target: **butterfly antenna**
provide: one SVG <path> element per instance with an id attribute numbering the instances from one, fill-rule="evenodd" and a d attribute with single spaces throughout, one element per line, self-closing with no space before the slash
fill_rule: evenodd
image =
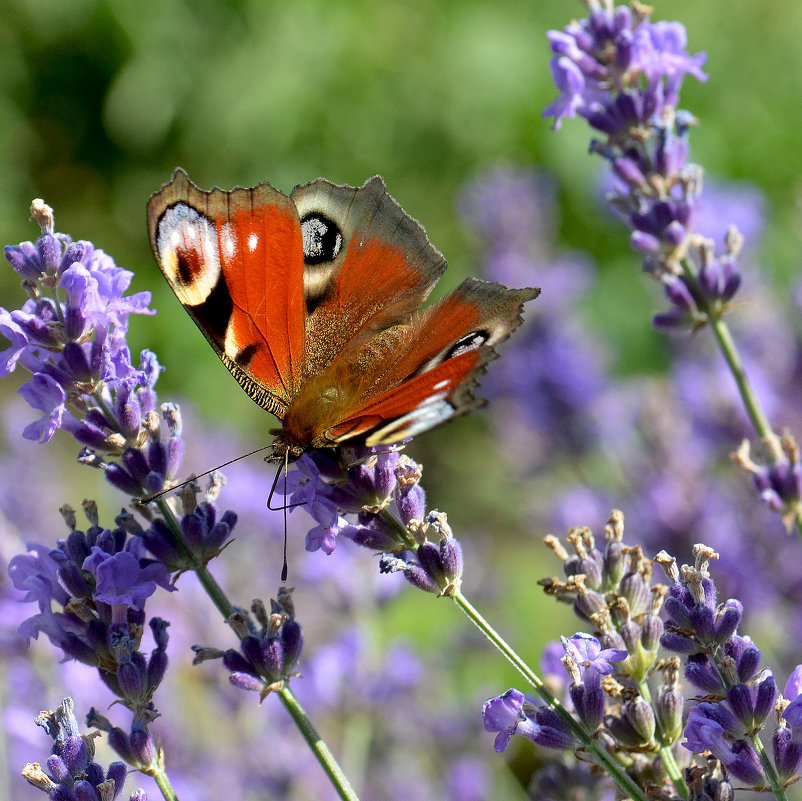
<path id="1" fill-rule="evenodd" d="M 288 574 L 288 561 L 287 557 L 288 535 L 288 526 L 287 522 L 288 508 L 285 503 L 283 516 L 284 528 L 283 555 L 283 562 L 281 574 L 281 579 L 282 583 L 286 582 Z M 284 493 L 285 499 L 287 494 L 288 453 L 285 451 L 283 468 L 284 478 Z"/>
<path id="2" fill-rule="evenodd" d="M 143 504 L 151 502 L 160 498 L 168 493 L 178 489 L 198 479 L 211 474 L 218 470 L 236 462 L 272 447 L 272 445 L 266 445 L 249 452 L 236 457 L 204 472 L 193 476 L 182 482 L 169 487 L 158 492 L 141 498 L 139 502 Z"/>
<path id="3" fill-rule="evenodd" d="M 285 504 L 275 507 L 271 503 L 276 490 L 278 482 L 283 474 L 284 478 L 284 489 L 286 498 L 288 463 L 289 465 L 288 455 L 285 453 L 284 463 L 278 469 L 273 480 L 267 502 L 267 508 L 271 511 L 283 511 L 300 506 L 305 505 L 306 501 L 296 502 L 298 503 Z"/>

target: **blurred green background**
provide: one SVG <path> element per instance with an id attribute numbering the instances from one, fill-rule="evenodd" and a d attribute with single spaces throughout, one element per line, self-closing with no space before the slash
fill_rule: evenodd
<path id="1" fill-rule="evenodd" d="M 131 351 L 152 347 L 166 370 L 158 386 L 162 398 L 191 398 L 209 424 L 225 421 L 255 447 L 265 443 L 274 421 L 244 396 L 180 307 L 152 261 L 145 224 L 145 201 L 180 164 L 201 187 L 247 185 L 267 180 L 284 191 L 318 176 L 356 185 L 378 172 L 407 212 L 418 218 L 451 265 L 443 289 L 480 270 L 478 239 L 459 221 L 454 204 L 461 187 L 485 164 L 541 165 L 560 181 L 561 247 L 588 251 L 600 265 L 601 278 L 583 312 L 621 355 L 615 369 L 622 373 L 661 370 L 667 341 L 650 328 L 650 312 L 661 304 L 654 287 L 641 280 L 623 228 L 599 209 L 597 160 L 586 155 L 588 132 L 584 123 L 570 121 L 555 135 L 540 112 L 554 97 L 545 32 L 584 12 L 570 0 L 459 0 L 394 2 L 301 0 L 291 2 L 4 0 L 0 14 L 0 232 L 4 244 L 37 237 L 27 218 L 31 198 L 42 197 L 55 209 L 57 230 L 91 240 L 136 274 L 133 290 L 151 290 L 158 316 L 132 321 Z M 747 178 L 766 193 L 770 215 L 765 262 L 766 279 L 784 289 L 798 270 L 802 111 L 802 6 L 795 0 L 664 0 L 653 17 L 682 20 L 689 31 L 690 51 L 707 50 L 709 83 L 685 82 L 682 104 L 701 120 L 692 137 L 692 157 L 718 179 Z M 535 579 L 558 571 L 530 526 L 504 494 L 510 480 L 480 414 L 419 438 L 412 453 L 423 462 L 430 505 L 447 510 L 458 534 L 467 529 L 495 559 L 486 570 L 500 587 L 495 620 L 534 661 L 544 640 L 577 628 L 570 615 L 541 597 Z M 454 609 L 408 592 L 407 606 L 392 607 L 390 626 L 410 624 L 424 643 L 443 625 L 453 625 Z M 14 309 L 22 302 L 15 274 L 0 272 L 1 305 Z M 97 494 L 98 475 L 83 470 L 75 493 Z M 64 465 L 71 471 L 75 446 L 63 435 Z M 499 671 L 499 692 L 513 679 Z M 9 397 L 14 381 L 4 381 L 0 392 Z M 476 581 L 469 566 L 466 584 L 469 593 Z M 265 468 L 265 495 L 272 477 Z"/>
<path id="2" fill-rule="evenodd" d="M 451 264 L 448 287 L 476 268 L 476 241 L 456 217 L 453 200 L 463 183 L 483 164 L 498 162 L 545 165 L 561 181 L 562 237 L 567 246 L 590 251 L 600 263 L 605 277 L 593 302 L 592 316 L 623 349 L 622 369 L 646 368 L 657 347 L 646 316 L 622 321 L 619 310 L 646 296 L 643 282 L 631 280 L 634 265 L 620 227 L 599 211 L 594 187 L 599 163 L 585 155 L 588 133 L 583 123 L 567 124 L 559 136 L 552 133 L 540 111 L 553 97 L 544 32 L 583 12 L 578 3 L 561 0 L 518 2 L 240 2 L 93 2 L 89 0 L 6 0 L 0 28 L 0 138 L 0 233 L 5 243 L 36 235 L 25 222 L 31 197 L 41 196 L 56 209 L 57 228 L 94 241 L 136 274 L 135 289 L 151 289 L 160 316 L 135 327 L 133 344 L 149 343 L 168 367 L 161 391 L 190 393 L 212 418 L 237 397 L 238 388 L 224 377 L 204 342 L 178 308 L 150 257 L 144 222 L 145 200 L 181 164 L 201 187 L 250 185 L 266 179 L 285 191 L 318 175 L 358 185 L 377 171 L 406 210 L 421 221 Z M 802 8 L 794 2 L 672 0 L 657 7 L 655 18 L 680 19 L 689 28 L 690 51 L 707 50 L 709 84 L 686 81 L 682 101 L 702 122 L 692 137 L 693 157 L 717 178 L 749 178 L 767 193 L 773 216 L 766 270 L 780 274 L 796 269 L 802 106 L 797 102 L 802 78 Z M 260 430 L 259 410 L 242 403 L 242 426 Z M 15 287 L 14 277 L 2 274 L 3 297 Z"/>

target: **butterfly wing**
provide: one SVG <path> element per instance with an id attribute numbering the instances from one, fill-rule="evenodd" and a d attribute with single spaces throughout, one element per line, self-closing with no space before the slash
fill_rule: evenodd
<path id="1" fill-rule="evenodd" d="M 361 436 L 368 446 L 393 444 L 422 432 L 485 403 L 472 393 L 488 363 L 498 355 L 494 346 L 506 339 L 521 323 L 523 303 L 538 296 L 538 289 L 511 290 L 501 284 L 470 278 L 410 325 L 392 359 L 379 363 L 367 380 L 372 389 L 360 408 L 351 411 L 329 434 L 337 441 Z"/>
<path id="2" fill-rule="evenodd" d="M 523 302 L 537 296 L 538 290 L 510 290 L 502 285 L 470 279 L 423 314 L 416 313 L 447 266 L 444 258 L 430 243 L 422 227 L 387 194 L 383 180 L 376 175 L 359 188 L 336 185 L 322 179 L 297 187 L 289 197 L 265 183 L 251 189 L 201 191 L 178 169 L 169 183 L 151 197 L 148 207 L 150 239 L 158 264 L 179 299 L 231 372 L 255 402 L 277 415 L 284 425 L 273 455 L 353 441 L 371 445 L 394 444 L 481 404 L 472 391 L 497 345 L 518 326 Z"/>
<path id="3" fill-rule="evenodd" d="M 483 403 L 472 392 L 488 362 L 497 356 L 494 346 L 505 339 L 521 322 L 522 304 L 540 292 L 534 289 L 511 290 L 500 284 L 467 278 L 456 290 L 430 309 L 406 324 L 387 329 L 356 348 L 343 350 L 329 367 L 306 383 L 285 420 L 290 434 L 315 440 L 317 446 L 340 444 L 348 440 L 359 441 L 371 446 L 393 444 L 462 414 Z M 315 432 L 303 431 L 304 421 L 315 419 L 320 424 Z"/>
<path id="4" fill-rule="evenodd" d="M 149 237 L 157 262 L 176 295 L 238 382 L 258 404 L 282 418 L 301 381 L 304 357 L 305 323 L 303 241 L 298 213 L 292 200 L 265 182 L 251 189 L 201 191 L 180 168 L 166 185 L 149 199 L 148 210 Z"/>
<path id="5" fill-rule="evenodd" d="M 421 225 L 406 213 L 387 192 L 382 177 L 374 176 L 359 188 L 336 185 L 322 179 L 297 187 L 291 195 L 302 223 L 306 261 L 305 285 L 307 308 L 307 368 L 310 375 L 318 374 L 342 354 L 392 326 L 410 321 L 447 267 L 445 259 L 430 243 Z"/>

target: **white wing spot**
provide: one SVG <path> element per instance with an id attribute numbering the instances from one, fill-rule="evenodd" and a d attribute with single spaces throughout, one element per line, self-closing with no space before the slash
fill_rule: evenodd
<path id="1" fill-rule="evenodd" d="M 236 247 L 236 242 L 234 233 L 230 224 L 226 221 L 221 228 L 220 237 L 224 255 L 230 259 L 235 255 Z"/>
<path id="2" fill-rule="evenodd" d="M 253 252 L 257 249 L 259 241 L 258 234 L 252 233 L 248 236 L 247 244 L 249 251 Z"/>
<path id="3" fill-rule="evenodd" d="M 439 382 L 433 386 L 433 390 L 438 391 L 447 388 L 450 384 L 449 380 L 446 379 Z"/>

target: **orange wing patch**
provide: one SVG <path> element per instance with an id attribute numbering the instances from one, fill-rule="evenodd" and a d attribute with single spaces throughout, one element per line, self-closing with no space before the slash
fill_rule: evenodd
<path id="1" fill-rule="evenodd" d="M 267 387 L 287 403 L 298 388 L 303 360 L 304 327 L 303 254 L 299 244 L 301 240 L 300 222 L 295 214 L 275 206 L 264 206 L 253 210 L 239 209 L 229 219 L 219 218 L 217 224 L 222 271 L 233 305 L 225 337 L 225 355 L 256 382 Z"/>

